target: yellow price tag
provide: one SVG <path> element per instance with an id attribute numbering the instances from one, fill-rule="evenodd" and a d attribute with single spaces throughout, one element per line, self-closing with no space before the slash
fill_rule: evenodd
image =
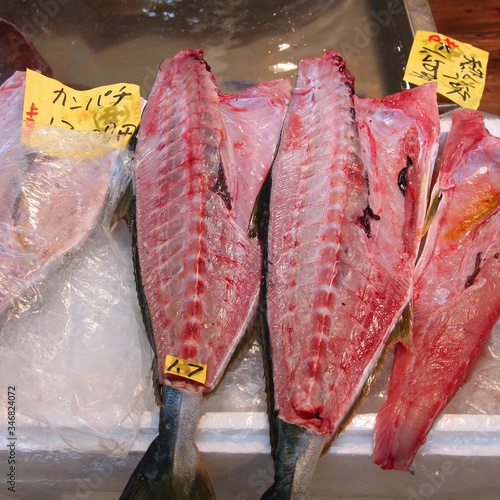
<path id="1" fill-rule="evenodd" d="M 82 91 L 75 90 L 55 80 L 28 69 L 26 73 L 26 86 L 23 113 L 23 120 L 26 130 L 35 124 L 53 125 L 67 129 L 104 132 L 115 134 L 126 142 L 133 136 L 140 122 L 141 112 L 140 87 L 134 84 L 118 83 Z"/>
<path id="2" fill-rule="evenodd" d="M 164 373 L 167 373 L 193 380 L 202 384 L 206 382 L 207 369 L 207 365 L 200 363 L 179 358 L 169 355 L 166 356 Z"/>
<path id="3" fill-rule="evenodd" d="M 405 71 L 404 80 L 417 85 L 436 80 L 438 84 L 438 92 L 462 107 L 474 109 L 478 108 L 484 90 L 488 57 L 488 52 L 438 33 L 417 30 Z"/>

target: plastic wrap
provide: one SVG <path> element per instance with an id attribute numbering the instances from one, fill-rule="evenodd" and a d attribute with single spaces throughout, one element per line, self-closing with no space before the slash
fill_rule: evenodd
<path id="1" fill-rule="evenodd" d="M 24 424 L 16 432 L 42 447 L 57 448 L 62 443 L 74 450 L 92 450 L 115 455 L 127 452 L 137 431 L 143 409 L 141 397 L 150 379 L 151 353 L 144 334 L 135 291 L 128 228 L 121 222 L 112 233 L 109 229 L 112 215 L 131 178 L 131 154 L 108 135 L 94 132 L 82 132 L 47 126 L 36 127 L 30 133 L 28 146 L 21 143 L 23 73 L 17 73 L 1 89 L 12 86 L 10 93 L 0 92 L 1 106 L 9 111 L 8 119 L 4 119 L 0 148 L 2 188 L 0 230 L 0 326 L 0 379 L 7 386 L 0 394 L 0 403 L 7 409 L 9 392 L 14 393 L 17 418 Z"/>
<path id="2" fill-rule="evenodd" d="M 64 266 L 36 286 L 36 298 L 27 309 L 11 315 L 0 333 L 0 378 L 4 383 L 15 387 L 17 412 L 25 418 L 18 436 L 42 448 L 57 449 L 62 448 L 116 455 L 127 454 L 137 432 L 144 407 L 143 392 L 150 392 L 151 353 L 144 334 L 134 286 L 130 249 L 130 237 L 126 224 L 120 223 L 112 234 L 103 226 L 99 226 L 77 254 Z M 0 392 L 0 400 L 6 405 L 7 390 Z"/>

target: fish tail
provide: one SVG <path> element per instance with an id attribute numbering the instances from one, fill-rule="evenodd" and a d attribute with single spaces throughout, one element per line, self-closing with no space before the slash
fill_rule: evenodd
<path id="1" fill-rule="evenodd" d="M 202 462 L 194 440 L 194 433 L 198 422 L 199 412 L 202 396 L 199 394 L 163 386 L 163 405 L 160 411 L 160 429 L 159 434 L 151 444 L 132 474 L 119 500 L 165 500 L 169 499 L 184 500 L 210 500 L 216 498 L 209 476 Z"/>
<path id="2" fill-rule="evenodd" d="M 161 464 L 161 459 L 165 454 L 161 446 L 160 435 L 152 443 L 132 474 L 120 497 L 120 500 L 141 500 L 192 499 L 197 500 L 216 499 L 215 494 L 206 470 L 200 459 L 188 473 L 192 477 L 191 486 L 186 489 L 186 483 L 176 476 L 173 465 L 167 461 Z"/>
<path id="3" fill-rule="evenodd" d="M 309 497 L 309 488 L 316 465 L 324 449 L 329 436 L 317 433 L 309 429 L 277 419 L 277 447 L 275 451 L 275 483 L 262 495 L 261 500 L 303 500 Z"/>

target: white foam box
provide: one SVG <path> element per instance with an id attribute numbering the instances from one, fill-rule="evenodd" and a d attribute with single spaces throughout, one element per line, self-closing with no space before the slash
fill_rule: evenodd
<path id="1" fill-rule="evenodd" d="M 372 431 L 376 414 L 357 415 L 344 432 L 318 463 L 310 491 L 311 499 L 417 499 L 422 498 L 445 499 L 493 499 L 500 498 L 500 415 L 445 414 L 437 422 L 415 460 L 415 472 L 384 471 L 372 462 Z M 42 428 L 23 428 L 23 421 L 18 419 L 17 435 L 21 436 L 16 443 L 16 493 L 8 492 L 7 466 L 9 454 L 5 440 L 1 444 L 0 463 L 3 469 L 0 498 L 73 499 L 114 499 L 118 497 L 138 461 L 156 434 L 158 418 L 156 413 L 146 412 L 143 417 L 138 437 L 126 458 L 114 458 L 90 451 L 86 453 L 76 452 L 53 439 L 43 447 L 33 445 L 29 436 L 40 442 L 44 439 L 31 433 L 44 433 Z M 272 482 L 273 473 L 266 412 L 210 412 L 202 415 L 197 433 L 197 443 L 219 499 L 257 500 Z M 100 449 L 96 440 L 95 449 Z"/>

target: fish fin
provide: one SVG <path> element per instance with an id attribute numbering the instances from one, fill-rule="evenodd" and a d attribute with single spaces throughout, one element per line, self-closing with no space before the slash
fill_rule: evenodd
<path id="1" fill-rule="evenodd" d="M 112 216 L 110 223 L 110 230 L 112 230 L 121 219 L 125 220 L 130 228 L 129 216 L 130 206 L 135 197 L 133 192 L 132 181 L 130 181 L 127 186 L 122 196 L 118 202 L 117 206 Z"/>
<path id="2" fill-rule="evenodd" d="M 390 335 L 387 345 L 386 352 L 384 352 L 382 363 L 384 361 L 387 354 L 388 348 L 392 347 L 397 343 L 402 343 L 407 347 L 411 346 L 413 326 L 413 302 L 410 300 L 403 311 L 399 319 Z"/>
<path id="3" fill-rule="evenodd" d="M 120 500 L 148 500 L 152 499 L 163 500 L 173 499 L 186 500 L 208 500 L 216 498 L 207 472 L 201 461 L 197 463 L 195 477 L 190 490 L 186 492 L 183 483 L 175 480 L 171 463 L 166 456 L 166 452 L 162 450 L 160 435 L 151 444 L 132 474 L 120 497 Z"/>
<path id="4" fill-rule="evenodd" d="M 121 495 L 120 500 L 133 500 L 140 499 L 165 500 L 169 499 L 184 500 L 212 500 L 216 497 L 207 472 L 202 462 L 194 440 L 201 405 L 203 398 L 201 394 L 164 385 L 162 389 L 162 406 L 160 407 L 159 434 L 153 441 L 133 472 Z"/>
<path id="5" fill-rule="evenodd" d="M 436 213 L 443 196 L 441 192 L 439 191 L 434 194 L 434 195 L 429 205 L 426 215 L 422 232 L 422 239 L 426 235 L 432 221 Z"/>

